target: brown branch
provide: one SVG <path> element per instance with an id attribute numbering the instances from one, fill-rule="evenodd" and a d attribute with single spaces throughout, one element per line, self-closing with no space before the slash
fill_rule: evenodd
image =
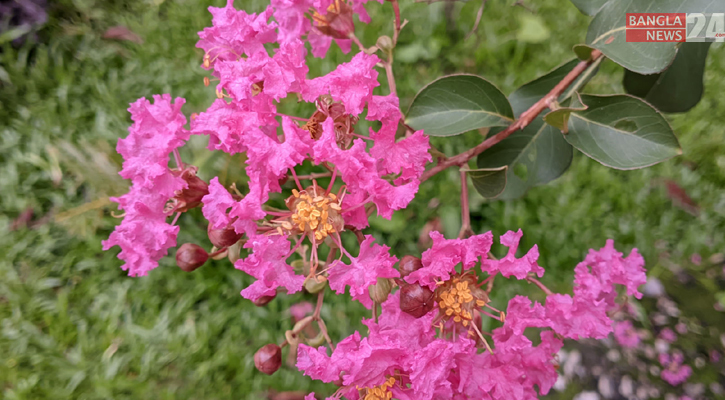
<path id="1" fill-rule="evenodd" d="M 421 182 L 425 181 L 440 172 L 452 166 L 463 166 L 471 159 L 477 156 L 517 131 L 526 127 L 540 114 L 546 109 L 550 107 L 567 88 L 590 66 L 603 56 L 599 50 L 593 50 L 589 60 L 579 62 L 548 94 L 538 101 L 521 115 L 517 120 L 504 130 L 485 140 L 477 146 L 455 156 L 450 157 L 424 173 L 421 178 Z"/>

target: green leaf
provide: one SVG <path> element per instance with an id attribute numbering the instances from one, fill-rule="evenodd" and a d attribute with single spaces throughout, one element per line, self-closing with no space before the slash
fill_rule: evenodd
<path id="1" fill-rule="evenodd" d="M 650 74 L 659 72 L 665 69 L 675 57 L 677 43 L 648 43 L 626 42 L 626 14 L 642 12 L 653 13 L 684 13 L 691 12 L 704 13 L 721 12 L 725 11 L 725 5 L 720 2 L 709 0 L 611 0 L 605 4 L 592 21 L 589 27 L 586 40 L 587 44 L 602 51 L 606 56 L 629 70 L 643 74 Z"/>
<path id="2" fill-rule="evenodd" d="M 586 15 L 593 16 L 597 14 L 597 12 L 610 0 L 571 0 L 571 1 L 579 11 Z"/>
<path id="3" fill-rule="evenodd" d="M 500 168 L 508 165 L 506 187 L 499 199 L 512 199 L 520 197 L 532 187 L 546 183 L 560 176 L 570 165 L 573 153 L 572 146 L 568 144 L 558 130 L 544 123 L 542 117 L 538 117 L 522 130 L 514 133 L 477 157 L 477 167 L 485 169 Z M 577 65 L 578 61 L 574 59 L 564 64 L 543 76 L 522 86 L 511 94 L 509 99 L 517 117 L 543 97 Z M 584 73 L 571 87 L 577 87 L 584 84 L 596 71 L 596 67 Z M 563 103 L 571 92 L 567 91 L 558 99 Z M 491 134 L 498 133 L 492 130 Z"/>
<path id="4" fill-rule="evenodd" d="M 545 115 L 543 119 L 546 123 L 555 127 L 565 134 L 568 133 L 568 121 L 569 117 L 572 112 L 585 110 L 587 107 L 583 105 L 579 94 L 577 92 L 576 96 L 573 96 L 569 104 L 564 107 L 559 108 Z"/>
<path id="5" fill-rule="evenodd" d="M 483 198 L 494 198 L 500 195 L 505 190 L 507 179 L 507 173 L 508 167 L 503 167 L 487 169 L 466 170 L 467 174 L 470 176 L 475 189 Z"/>
<path id="6" fill-rule="evenodd" d="M 491 83 L 478 76 L 462 74 L 448 76 L 440 78 L 426 86 L 417 94 L 407 113 L 406 124 L 417 130 L 423 129 L 426 134 L 433 136 L 450 136 L 485 127 L 508 126 L 513 120 L 513 112 L 511 106 L 503 93 Z"/>
<path id="7" fill-rule="evenodd" d="M 681 154 L 680 146 L 668 123 L 658 111 L 638 98 L 628 95 L 597 96 L 589 95 L 581 95 L 581 100 L 587 108 L 583 110 L 557 110 L 552 113 L 567 113 L 568 132 L 564 137 L 572 145 L 590 157 L 607 166 L 618 169 L 635 169 L 652 165 Z M 551 118 L 548 114 L 545 119 Z"/>
<path id="8" fill-rule="evenodd" d="M 627 70 L 625 72 L 623 81 L 625 90 L 629 93 L 644 99 L 661 111 L 670 113 L 687 111 L 696 105 L 700 100 L 704 91 L 703 84 L 703 77 L 708 50 L 711 42 L 689 42 L 681 45 L 672 64 L 662 73 L 650 75 L 643 75 Z"/>

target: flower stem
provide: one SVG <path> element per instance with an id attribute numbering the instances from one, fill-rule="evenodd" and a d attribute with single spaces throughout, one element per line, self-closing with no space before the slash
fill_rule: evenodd
<path id="1" fill-rule="evenodd" d="M 529 276 L 525 279 L 528 281 L 535 284 L 537 286 L 548 296 L 549 295 L 553 295 L 554 293 L 542 283 L 534 277 Z"/>
<path id="2" fill-rule="evenodd" d="M 593 49 L 590 59 L 578 63 L 549 93 L 520 115 L 519 119 L 512 123 L 509 127 L 493 136 L 488 138 L 478 145 L 464 152 L 452 157 L 451 156 L 423 174 L 421 178 L 421 182 L 425 181 L 440 172 L 452 166 L 463 166 L 471 159 L 477 156 L 517 131 L 526 127 L 540 114 L 546 109 L 550 107 L 567 88 L 583 73 L 591 66 L 599 61 L 603 56 L 601 52 Z"/>

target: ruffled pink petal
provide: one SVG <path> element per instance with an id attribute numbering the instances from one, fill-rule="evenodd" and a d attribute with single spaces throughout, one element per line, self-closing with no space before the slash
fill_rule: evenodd
<path id="1" fill-rule="evenodd" d="M 250 237 L 244 247 L 251 250 L 251 254 L 246 258 L 238 260 L 235 264 L 235 268 L 240 269 L 258 280 L 241 292 L 242 296 L 253 301 L 262 296 L 274 294 L 279 286 L 286 288 L 288 293 L 294 293 L 301 290 L 305 279 L 303 276 L 295 274 L 292 268 L 286 261 L 290 254 L 290 244 L 286 237 L 280 236 L 255 235 Z"/>
<path id="2" fill-rule="evenodd" d="M 407 283 L 418 283 L 424 286 L 428 286 L 431 290 L 435 289 L 437 281 L 447 281 L 455 271 L 458 264 L 462 264 L 462 270 L 471 268 L 480 260 L 485 261 L 492 245 L 493 237 L 491 232 L 473 236 L 466 239 L 445 239 L 441 233 L 434 231 L 429 234 L 433 242 L 433 246 L 422 254 L 422 268 L 405 277 Z"/>
<path id="3" fill-rule="evenodd" d="M 519 279 L 525 279 L 529 273 L 533 273 L 540 277 L 544 275 L 544 269 L 537 264 L 537 260 L 539 255 L 537 246 L 535 245 L 520 259 L 516 259 L 516 254 L 520 240 L 523 234 L 520 228 L 517 232 L 509 231 L 500 238 L 501 244 L 510 248 L 507 255 L 499 260 L 488 259 L 482 267 L 482 270 L 492 275 L 500 273 L 506 278 L 513 276 Z"/>
<path id="4" fill-rule="evenodd" d="M 218 182 L 218 177 L 214 177 L 209 183 L 209 193 L 202 198 L 202 212 L 204 216 L 210 223 L 213 229 L 222 229 L 229 225 L 230 219 L 227 212 L 234 206 L 235 202 L 231 195 L 225 187 Z"/>
<path id="5" fill-rule="evenodd" d="M 345 286 L 350 286 L 350 296 L 370 309 L 373 304 L 368 292 L 368 287 L 376 283 L 378 278 L 391 278 L 400 277 L 399 272 L 393 268 L 398 258 L 389 254 L 390 247 L 373 243 L 375 239 L 368 234 L 360 245 L 360 253 L 357 258 L 350 256 L 350 264 L 348 265 L 340 261 L 336 261 L 330 266 L 329 277 L 330 288 L 342 295 L 345 291 Z"/>

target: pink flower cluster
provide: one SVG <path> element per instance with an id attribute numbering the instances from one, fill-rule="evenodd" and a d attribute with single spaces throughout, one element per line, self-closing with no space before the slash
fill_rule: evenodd
<path id="1" fill-rule="evenodd" d="M 492 352 L 480 352 L 485 338 L 476 336 L 469 327 L 481 322 L 474 317 L 468 325 L 447 318 L 450 303 L 445 296 L 439 296 L 434 309 L 418 319 L 400 310 L 401 292 L 394 293 L 382 306 L 382 313 L 378 321 L 365 320 L 370 333 L 364 338 L 357 332 L 340 342 L 330 356 L 325 349 L 299 345 L 297 367 L 313 379 L 341 384 L 341 388 L 328 399 L 387 398 L 380 395 L 390 392 L 395 399 L 438 399 L 461 398 L 504 399 L 534 399 L 550 390 L 557 378 L 556 354 L 562 346 L 562 338 L 602 338 L 612 332 L 611 321 L 606 313 L 615 309 L 615 284 L 623 285 L 629 294 L 639 296 L 637 288 L 645 279 L 642 257 L 634 250 L 626 259 L 614 249 L 612 241 L 608 241 L 605 247 L 598 251 L 593 250 L 576 269 L 574 296 L 549 293 L 544 305 L 519 294 L 509 301 L 506 311 L 497 319 L 503 323 L 490 334 L 493 344 Z M 543 269 L 537 264 L 538 254 L 535 246 L 522 258 L 515 258 L 521 231 L 509 232 L 501 238 L 501 243 L 510 247 L 508 256 L 497 261 L 487 257 L 493 239 L 491 232 L 466 239 L 445 240 L 437 231 L 432 233 L 433 247 L 422 254 L 423 267 L 404 278 L 410 284 L 421 284 L 438 292 L 456 277 L 476 275 L 476 265 L 490 277 L 501 276 L 525 279 L 543 275 Z M 535 346 L 524 333 L 529 328 L 540 328 L 539 344 Z M 458 296 L 469 289 L 458 284 Z M 483 298 L 471 288 L 470 293 L 474 299 Z M 373 392 L 379 397 L 364 397 Z"/>
<path id="2" fill-rule="evenodd" d="M 126 160 L 121 175 L 134 183 L 130 192 L 117 200 L 126 217 L 103 247 L 107 249 L 117 244 L 131 276 L 146 275 L 175 243 L 179 227 L 166 221 L 181 209 L 168 207 L 176 195 L 189 185 L 168 166 L 169 156 L 193 134 L 209 136 L 209 150 L 246 154 L 248 188 L 243 196 L 230 193 L 216 176 L 204 187 L 202 211 L 213 229 L 231 229 L 244 235 L 250 254 L 234 264 L 258 280 L 241 293 L 252 301 L 274 294 L 280 286 L 292 293 L 301 290 L 305 277 L 296 273 L 286 260 L 294 254 L 302 239 L 308 238 L 312 245 L 311 263 L 317 268 L 316 248 L 327 240 L 351 261 L 348 265 L 339 260 L 328 266 L 331 286 L 340 293 L 349 286 L 352 295 L 368 307 L 372 306 L 366 290 L 379 277 L 396 277 L 398 272 L 391 267 L 398 260 L 387 253 L 389 249 L 366 238 L 357 257 L 341 247 L 340 232 L 347 229 L 359 230 L 367 227 L 370 209 L 389 219 L 394 211 L 406 207 L 416 193 L 426 163 L 430 161 L 428 138 L 421 131 L 408 133 L 400 140 L 396 136 L 402 115 L 395 95 L 379 96 L 372 93 L 378 85 L 377 57 L 361 52 L 326 75 L 313 78 L 307 76 L 305 37 L 315 47 L 311 35 L 319 31 L 307 22 L 305 12 L 312 8 L 327 16 L 331 2 L 275 2 L 259 15 L 234 9 L 231 0 L 224 9 L 211 7 L 213 26 L 202 31 L 197 46 L 205 50 L 204 64 L 217 80 L 218 100 L 192 120 L 190 130 L 184 128 L 186 120 L 180 110 L 183 98 L 172 104 L 168 95 L 157 97 L 154 106 L 142 98 L 129 109 L 135 122 L 128 137 L 119 141 L 118 150 Z M 291 94 L 315 105 L 317 111 L 307 119 L 278 114 L 277 104 Z M 303 186 L 294 169 L 307 161 L 331 175 L 328 189 L 318 187 L 316 182 Z M 279 193 L 291 174 L 298 187 L 286 195 L 289 211 L 274 210 L 267 206 L 270 194 Z M 381 127 L 364 137 L 353 130 L 364 110 L 369 121 L 380 121 Z M 359 2 L 352 8 L 364 21 L 367 17 Z M 278 44 L 271 54 L 264 47 L 272 42 Z M 333 184 L 343 184 L 334 193 Z M 179 170 L 195 167 L 179 165 Z"/>
<path id="3" fill-rule="evenodd" d="M 165 95 L 136 101 L 129 109 L 133 122 L 127 137 L 118 141 L 117 151 L 125 158 L 121 175 L 132 182 L 129 193 L 115 199 L 125 218 L 103 245 L 105 250 L 117 245 L 129 276 L 147 275 L 176 243 L 179 215 L 200 205 L 214 248 L 212 256 L 199 246 L 187 244 L 190 253 L 176 256 L 189 271 L 233 247 L 246 249 L 234 266 L 256 279 L 240 293 L 257 304 L 264 304 L 282 291 L 292 293 L 326 284 L 339 295 L 345 292 L 376 314 L 382 302 L 382 315 L 364 322 L 370 333 L 364 337 L 357 332 L 340 342 L 329 355 L 325 348 L 296 343 L 298 368 L 312 378 L 342 386 L 331 398 L 400 399 L 531 399 L 548 392 L 556 380 L 556 355 L 566 338 L 604 338 L 613 331 L 610 315 L 616 308 L 617 284 L 630 296 L 642 297 L 637 288 L 646 281 L 643 260 L 636 250 L 626 257 L 615 250 L 612 240 L 576 266 L 573 295 L 553 293 L 537 279 L 544 275 L 536 245 L 517 258 L 522 231 L 508 232 L 498 239 L 509 250 L 501 260 L 489 256 L 494 239 L 491 232 L 450 241 L 437 231 L 430 232 L 432 246 L 405 272 L 388 247 L 362 232 L 373 212 L 386 219 L 409 204 L 417 192 L 426 164 L 432 161 L 428 139 L 422 131 L 414 132 L 402 123 L 398 97 L 377 95 L 379 57 L 362 51 L 324 76 L 308 77 L 307 43 L 315 56 L 324 56 L 333 40 L 345 51 L 354 40 L 353 14 L 364 22 L 369 20 L 362 1 L 322 0 L 274 0 L 266 10 L 256 15 L 235 9 L 230 0 L 225 8 L 211 8 L 213 26 L 200 31 L 197 46 L 205 51 L 202 64 L 216 84 L 217 99 L 208 109 L 192 117 L 189 129 L 181 108 L 185 101 Z M 192 134 L 208 136 L 208 150 L 246 155 L 246 187 L 226 186 L 218 176 L 205 181 L 196 176 L 197 167 L 183 163 L 179 151 Z M 518 294 L 499 311 L 490 297 L 495 277 L 524 280 L 542 289 L 547 297 L 543 304 Z M 319 314 L 323 295 L 313 311 L 310 304 L 292 309 L 296 325 L 316 320 L 326 341 L 333 347 Z M 266 373 L 277 371 L 281 348 L 274 343 L 255 359 Z M 303 117 L 281 114 L 277 107 L 284 101 L 308 102 L 316 111 Z M 354 232 L 359 249 L 345 249 L 340 233 Z M 614 329 L 617 339 L 631 341 L 631 326 L 622 323 Z M 363 134 L 354 129 L 362 116 L 379 127 Z M 524 333 L 530 328 L 540 329 L 536 346 Z M 495 319 L 492 332 L 483 332 L 483 317 Z M 299 176 L 297 170 L 312 168 L 320 171 Z M 329 247 L 326 261 L 320 259 L 322 245 Z"/>

